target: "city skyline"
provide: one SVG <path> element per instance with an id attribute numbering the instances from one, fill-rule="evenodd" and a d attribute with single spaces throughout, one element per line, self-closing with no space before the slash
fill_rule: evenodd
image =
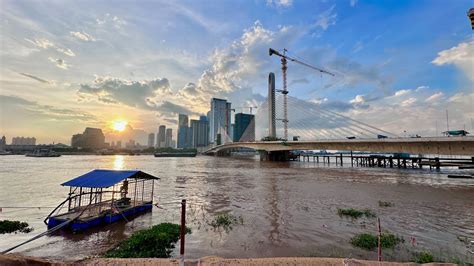
<path id="1" fill-rule="evenodd" d="M 201 4 L 185 1 L 172 3 L 156 1 L 136 5 L 120 0 L 116 7 L 99 3 L 55 2 L 44 5 L 40 2 L 20 1 L 2 1 L 2 44 L 0 81 L 1 127 L 0 135 L 36 137 L 38 143 L 68 143 L 71 135 L 87 127 L 102 128 L 106 136 L 115 136 L 113 121 L 127 121 L 135 133 L 146 137 L 160 123 L 177 129 L 177 114 L 182 113 L 195 117 L 208 112 L 211 97 L 227 99 L 235 106 L 258 106 L 266 96 L 268 72 L 275 72 L 277 90 L 281 85 L 280 61 L 268 55 L 268 48 L 287 49 L 295 56 L 313 64 L 340 73 L 341 79 L 333 80 L 295 65 L 289 65 L 288 80 L 291 95 L 387 130 L 402 134 L 405 129 L 424 135 L 434 132 L 437 123 L 443 129 L 448 108 L 451 127 L 472 129 L 474 86 L 473 74 L 474 44 L 470 23 L 466 15 L 471 1 L 456 1 L 446 5 L 444 1 L 400 1 L 392 2 L 342 1 L 256 1 L 243 4 L 239 13 L 231 12 L 236 7 L 231 3 L 212 1 Z M 438 17 L 450 17 L 441 26 Z M 149 10 L 161 10 L 159 16 Z"/>

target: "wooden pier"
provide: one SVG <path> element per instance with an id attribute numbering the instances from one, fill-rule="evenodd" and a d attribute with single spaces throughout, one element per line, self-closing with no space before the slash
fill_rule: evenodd
<path id="1" fill-rule="evenodd" d="M 305 161 L 310 162 L 311 160 L 316 163 L 321 163 L 330 165 L 331 163 L 342 166 L 348 162 L 353 167 L 370 167 L 393 168 L 423 168 L 424 166 L 438 170 L 443 167 L 455 167 L 459 169 L 474 169 L 474 157 L 463 159 L 458 158 L 426 157 L 408 157 L 379 155 L 357 155 L 340 153 L 338 154 L 303 154 L 297 155 L 297 160 L 305 162 Z"/>

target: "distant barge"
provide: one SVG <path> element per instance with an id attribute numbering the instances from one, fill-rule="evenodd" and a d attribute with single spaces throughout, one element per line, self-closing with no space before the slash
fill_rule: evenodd
<path id="1" fill-rule="evenodd" d="M 49 229 L 55 228 L 57 229 L 62 228 L 69 229 L 73 231 L 82 231 L 92 227 L 112 223 L 121 220 L 128 221 L 128 218 L 144 213 L 152 209 L 153 203 L 154 181 L 159 178 L 137 170 L 127 171 L 103 170 L 94 170 L 88 173 L 66 182 L 61 185 L 70 187 L 69 196 L 51 212 L 44 221 L 47 225 Z M 64 207 L 68 207 L 66 211 L 61 213 L 61 211 Z"/>
<path id="2" fill-rule="evenodd" d="M 196 157 L 197 153 L 198 152 L 158 152 L 153 155 L 156 157 Z"/>

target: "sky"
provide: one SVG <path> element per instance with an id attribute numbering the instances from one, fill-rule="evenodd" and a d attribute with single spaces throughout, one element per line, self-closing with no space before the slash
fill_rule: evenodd
<path id="1" fill-rule="evenodd" d="M 212 1 L 80 1 L 0 0 L 0 135 L 5 135 L 8 143 L 14 136 L 35 136 L 39 143 L 61 142 L 69 145 L 72 134 L 81 133 L 87 126 L 102 128 L 110 140 L 117 136 L 111 128 L 113 121 L 126 120 L 133 129 L 130 134 L 143 137 L 149 132 L 156 132 L 160 123 L 176 129 L 178 113 L 184 113 L 193 118 L 208 111 L 211 97 L 227 98 L 235 107 L 260 106 L 266 99 L 268 72 L 275 72 L 278 88 L 282 88 L 280 58 L 268 55 L 268 48 L 288 49 L 288 55 L 334 73 L 335 78 L 291 62 L 288 66 L 288 86 L 291 96 L 399 135 L 435 136 L 446 128 L 446 109 L 449 113 L 449 128 L 473 130 L 474 106 L 474 38 L 466 12 L 473 5 L 471 0 L 396 1 L 330 0 L 298 1 L 294 0 Z M 324 121 L 314 126 L 325 127 Z"/>

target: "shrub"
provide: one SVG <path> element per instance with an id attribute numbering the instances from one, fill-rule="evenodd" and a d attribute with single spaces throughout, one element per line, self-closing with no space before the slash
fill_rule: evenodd
<path id="1" fill-rule="evenodd" d="M 218 214 L 215 218 L 210 224 L 214 229 L 222 227 L 226 232 L 228 232 L 233 229 L 232 225 L 241 224 L 243 224 L 243 219 L 241 216 L 237 217 L 231 214 L 225 213 L 221 214 Z"/>
<path id="2" fill-rule="evenodd" d="M 378 247 L 378 236 L 368 233 L 363 233 L 355 236 L 351 239 L 351 244 L 357 247 L 368 250 L 372 250 Z M 399 243 L 404 241 L 403 239 L 389 232 L 381 233 L 381 245 L 382 249 L 393 248 Z"/>
<path id="3" fill-rule="evenodd" d="M 378 201 L 379 207 L 392 207 L 395 205 L 391 202 L 381 201 Z"/>
<path id="4" fill-rule="evenodd" d="M 415 255 L 414 262 L 422 264 L 425 263 L 429 263 L 434 261 L 433 256 L 430 252 L 426 251 L 423 251 Z"/>
<path id="5" fill-rule="evenodd" d="M 162 223 L 145 230 L 141 230 L 134 233 L 126 240 L 118 245 L 117 247 L 110 250 L 105 254 L 105 257 L 116 258 L 144 258 L 148 257 L 163 258 L 169 258 L 175 244 L 179 240 L 180 234 L 180 224 Z M 186 234 L 190 234 L 191 230 L 186 227 Z"/>
<path id="6" fill-rule="evenodd" d="M 29 228 L 29 224 L 25 222 L 16 221 L 2 220 L 0 222 L 0 234 L 3 234 L 17 232 L 28 233 L 34 230 L 30 226 Z"/>
<path id="7" fill-rule="evenodd" d="M 343 209 L 344 208 L 338 208 L 338 215 L 341 216 L 349 216 L 355 219 L 357 219 L 363 216 L 365 216 L 368 218 L 376 217 L 376 214 L 372 211 L 369 209 L 359 210 L 351 208 L 347 208 Z"/>

